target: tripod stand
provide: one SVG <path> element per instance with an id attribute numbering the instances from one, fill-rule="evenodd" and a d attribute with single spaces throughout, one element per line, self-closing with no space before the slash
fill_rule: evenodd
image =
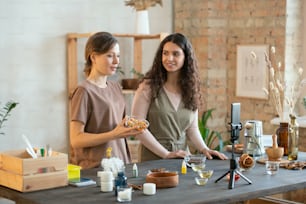
<path id="1" fill-rule="evenodd" d="M 228 187 L 229 189 L 233 189 L 234 188 L 235 174 L 237 174 L 247 182 L 249 183 L 247 184 L 252 184 L 252 181 L 251 181 L 245 176 L 240 172 L 237 169 L 237 164 L 234 153 L 234 147 L 235 139 L 236 141 L 239 137 L 239 132 L 242 128 L 241 122 L 240 124 L 236 124 L 230 123 L 231 127 L 231 134 L 232 150 L 231 155 L 232 153 L 232 157 L 230 160 L 230 170 L 229 170 L 223 175 L 214 182 L 216 183 L 223 178 L 228 174 L 230 174 L 229 186 Z"/>

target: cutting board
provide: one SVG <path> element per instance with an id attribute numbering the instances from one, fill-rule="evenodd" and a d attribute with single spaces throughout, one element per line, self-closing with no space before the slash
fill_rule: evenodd
<path id="1" fill-rule="evenodd" d="M 265 164 L 267 160 L 267 159 L 268 158 L 260 158 L 256 160 L 258 162 L 256 163 Z M 289 160 L 285 159 L 281 159 L 280 164 L 285 164 L 291 162 Z"/>
<path id="2" fill-rule="evenodd" d="M 234 153 L 241 154 L 243 153 L 243 147 L 235 147 L 234 149 Z M 228 152 L 232 152 L 232 145 L 226 145 L 225 148 L 226 151 Z"/>

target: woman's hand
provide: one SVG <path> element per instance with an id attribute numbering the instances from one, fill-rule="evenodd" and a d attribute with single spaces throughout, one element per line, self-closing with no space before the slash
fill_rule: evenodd
<path id="1" fill-rule="evenodd" d="M 218 151 L 209 149 L 205 149 L 201 151 L 203 152 L 202 153 L 209 159 L 213 159 L 213 157 L 217 157 L 222 160 L 225 160 L 229 158 L 224 154 Z"/>
<path id="2" fill-rule="evenodd" d="M 177 158 L 183 158 L 188 155 L 190 154 L 186 151 L 182 150 L 178 150 L 173 152 L 168 152 L 170 153 L 166 155 L 166 159 Z"/>
<path id="3" fill-rule="evenodd" d="M 116 126 L 113 130 L 115 137 L 123 138 L 124 137 L 132 136 L 137 135 L 143 133 L 144 130 L 139 130 L 139 128 L 137 127 L 127 127 L 124 125 L 125 121 L 126 120 L 122 120 L 121 123 Z"/>

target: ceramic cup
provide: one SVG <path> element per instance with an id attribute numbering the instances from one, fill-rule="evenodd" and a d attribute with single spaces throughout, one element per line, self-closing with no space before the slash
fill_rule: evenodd
<path id="1" fill-rule="evenodd" d="M 144 183 L 143 186 L 143 193 L 146 195 L 154 195 L 156 192 L 156 184 L 154 183 Z"/>

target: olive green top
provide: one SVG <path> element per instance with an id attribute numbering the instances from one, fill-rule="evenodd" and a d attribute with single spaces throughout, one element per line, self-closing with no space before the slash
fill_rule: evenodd
<path id="1" fill-rule="evenodd" d="M 149 130 L 159 142 L 162 145 L 169 151 L 184 150 L 188 150 L 187 144 L 186 131 L 190 126 L 195 116 L 193 111 L 184 108 L 184 105 L 181 101 L 178 108 L 176 111 L 164 90 L 162 88 L 159 95 L 150 105 L 147 117 L 147 119 L 150 123 Z M 141 161 L 145 161 L 149 160 L 160 159 L 160 157 L 156 155 L 142 145 L 141 150 Z"/>

